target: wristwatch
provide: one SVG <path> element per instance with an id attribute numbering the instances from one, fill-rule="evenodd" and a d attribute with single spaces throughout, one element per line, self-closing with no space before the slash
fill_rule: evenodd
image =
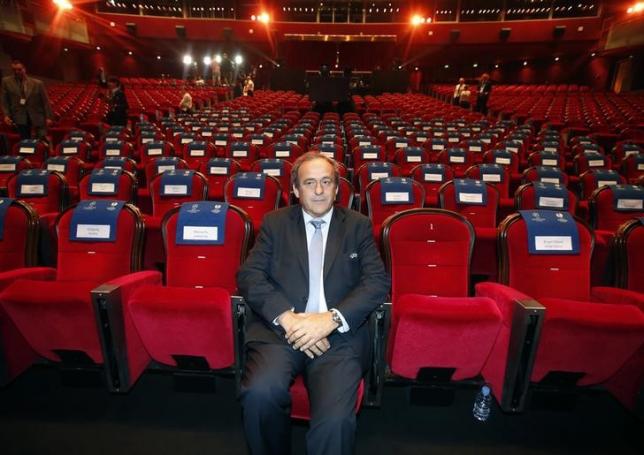
<path id="1" fill-rule="evenodd" d="M 336 309 L 332 309 L 328 311 L 332 314 L 332 321 L 338 325 L 338 327 L 342 327 L 343 323 L 339 313 Z"/>

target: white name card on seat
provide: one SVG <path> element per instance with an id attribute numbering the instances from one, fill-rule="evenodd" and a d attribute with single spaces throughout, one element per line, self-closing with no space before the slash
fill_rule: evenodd
<path id="1" fill-rule="evenodd" d="M 78 149 L 75 147 L 63 147 L 63 154 L 76 154 Z"/>
<path id="2" fill-rule="evenodd" d="M 215 140 L 215 145 L 218 146 L 225 146 L 227 145 L 227 141 L 223 140 Z"/>
<path id="3" fill-rule="evenodd" d="M 34 154 L 35 152 L 35 148 L 33 147 L 20 147 L 19 152 L 19 153 L 24 154 Z"/>
<path id="4" fill-rule="evenodd" d="M 201 134 L 202 137 L 212 137 L 212 132 L 210 131 L 202 131 Z"/>
<path id="5" fill-rule="evenodd" d="M 276 168 L 270 169 L 272 168 L 266 168 L 268 169 L 263 169 L 263 173 L 268 175 L 277 177 L 281 176 L 281 172 L 280 169 L 274 169 Z"/>
<path id="6" fill-rule="evenodd" d="M 320 143 L 323 145 L 333 145 L 336 143 L 333 141 L 324 140 Z"/>
<path id="7" fill-rule="evenodd" d="M 115 185 L 112 183 L 93 183 L 91 189 L 92 192 L 97 193 L 113 193 L 115 190 Z"/>
<path id="8" fill-rule="evenodd" d="M 461 192 L 460 194 L 459 192 L 459 202 L 472 203 L 482 203 L 483 201 L 483 195 L 479 193 L 465 193 Z"/>
<path id="9" fill-rule="evenodd" d="M 519 152 L 519 148 L 517 147 L 506 147 L 506 150 L 512 153 L 517 153 Z"/>
<path id="10" fill-rule="evenodd" d="M 491 139 L 489 138 L 480 138 L 481 142 L 488 144 L 492 143 L 491 142 Z"/>
<path id="11" fill-rule="evenodd" d="M 454 163 L 464 163 L 465 161 L 465 157 L 459 156 L 450 156 L 449 161 L 449 162 Z"/>
<path id="12" fill-rule="evenodd" d="M 562 198 L 546 197 L 539 197 L 539 205 L 543 207 L 563 208 L 564 206 L 564 199 Z"/>
<path id="13" fill-rule="evenodd" d="M 237 193 L 237 197 L 242 197 L 257 198 L 261 196 L 261 189 L 257 188 L 239 187 Z"/>
<path id="14" fill-rule="evenodd" d="M 422 157 L 420 156 L 416 156 L 411 155 L 407 156 L 407 162 L 420 162 L 422 161 Z"/>
<path id="15" fill-rule="evenodd" d="M 106 156 L 119 156 L 120 154 L 120 149 L 106 149 Z"/>
<path id="16" fill-rule="evenodd" d="M 168 195 L 187 195 L 188 188 L 187 185 L 165 185 L 163 194 Z"/>
<path id="17" fill-rule="evenodd" d="M 76 235 L 77 238 L 94 239 L 110 239 L 110 225 L 99 225 L 81 224 L 77 224 Z"/>
<path id="18" fill-rule="evenodd" d="M 395 144 L 395 147 L 398 148 L 402 148 L 407 146 L 407 143 L 403 142 L 399 142 Z"/>
<path id="19" fill-rule="evenodd" d="M 162 155 L 162 149 L 160 148 L 149 148 L 147 151 L 147 155 L 150 156 L 155 156 Z"/>
<path id="20" fill-rule="evenodd" d="M 251 144 L 256 145 L 263 145 L 263 139 L 252 139 Z"/>
<path id="21" fill-rule="evenodd" d="M 427 137 L 423 136 L 417 136 L 416 139 L 417 142 L 425 142 L 427 141 Z"/>
<path id="22" fill-rule="evenodd" d="M 183 226 L 183 240 L 199 240 L 218 241 L 218 226 Z"/>
<path id="23" fill-rule="evenodd" d="M 359 141 L 358 145 L 361 146 L 366 146 L 371 145 L 371 141 Z"/>
<path id="24" fill-rule="evenodd" d="M 196 125 L 192 127 L 191 130 L 194 131 L 198 131 L 200 128 L 200 126 L 198 125 Z"/>
<path id="25" fill-rule="evenodd" d="M 501 175 L 499 174 L 483 174 L 482 176 L 482 180 L 488 182 L 501 182 Z"/>
<path id="26" fill-rule="evenodd" d="M 104 166 L 104 169 L 124 169 L 120 166 Z"/>
<path id="27" fill-rule="evenodd" d="M 558 160 L 554 159 L 543 159 L 542 161 L 542 165 L 547 166 L 557 166 L 558 164 Z"/>
<path id="28" fill-rule="evenodd" d="M 118 140 L 118 138 L 116 137 L 107 137 L 105 140 L 105 142 L 117 142 Z"/>
<path id="29" fill-rule="evenodd" d="M 509 165 L 511 164 L 511 159 L 509 158 L 496 157 L 495 162 L 496 164 Z"/>
<path id="30" fill-rule="evenodd" d="M 386 192 L 385 195 L 385 200 L 388 202 L 409 202 L 409 193 L 407 192 Z"/>
<path id="31" fill-rule="evenodd" d="M 377 159 L 378 156 L 377 153 L 372 153 L 368 152 L 363 154 L 363 159 Z"/>
<path id="32" fill-rule="evenodd" d="M 50 171 L 66 172 L 65 171 L 65 165 L 63 164 L 48 164 L 47 166 L 47 170 Z"/>
<path id="33" fill-rule="evenodd" d="M 604 165 L 604 161 L 602 160 L 590 160 L 589 159 L 588 164 L 590 167 L 600 167 Z"/>
<path id="34" fill-rule="evenodd" d="M 44 185 L 40 185 L 36 184 L 37 185 L 21 185 L 21 194 L 39 195 L 43 195 L 44 193 Z"/>
<path id="35" fill-rule="evenodd" d="M 442 179 L 442 174 L 426 173 L 424 175 L 424 179 L 425 181 L 436 182 L 442 182 L 443 178 Z"/>
<path id="36" fill-rule="evenodd" d="M 14 163 L 2 163 L 4 164 L 0 164 L 0 171 L 4 172 L 11 171 L 15 171 L 16 169 L 16 164 Z"/>
<path id="37" fill-rule="evenodd" d="M 197 157 L 201 157 L 205 156 L 205 150 L 203 149 L 194 149 L 190 150 L 190 156 Z"/>
<path id="38" fill-rule="evenodd" d="M 228 173 L 228 169 L 227 167 L 223 167 L 211 166 L 210 169 L 210 174 L 226 175 Z"/>
<path id="39" fill-rule="evenodd" d="M 544 151 L 549 152 L 556 152 L 558 151 L 556 147 L 546 147 L 545 146 Z"/>
<path id="40" fill-rule="evenodd" d="M 641 210 L 644 208 L 643 205 L 644 200 L 643 202 L 641 199 L 618 199 L 617 204 L 617 208 L 620 209 L 628 209 L 632 210 L 637 209 Z"/>
<path id="41" fill-rule="evenodd" d="M 597 184 L 598 187 L 605 186 L 609 186 L 616 185 L 619 183 L 616 181 L 607 181 L 600 180 Z"/>
<path id="42" fill-rule="evenodd" d="M 247 157 L 248 155 L 248 151 L 246 150 L 235 150 L 232 152 L 232 156 L 235 157 Z"/>
<path id="43" fill-rule="evenodd" d="M 146 137 L 147 138 L 142 138 L 141 141 L 142 144 L 153 142 L 154 138 Z"/>
<path id="44" fill-rule="evenodd" d="M 630 156 L 631 155 L 637 155 L 639 154 L 639 150 L 627 150 L 624 152 L 624 156 L 625 158 Z"/>
<path id="45" fill-rule="evenodd" d="M 181 140 L 181 144 L 185 144 L 193 142 L 193 139 L 191 138 L 182 138 Z"/>
<path id="46" fill-rule="evenodd" d="M 482 151 L 482 147 L 480 146 L 471 146 L 470 145 L 469 150 L 475 152 L 480 152 Z"/>
<path id="47" fill-rule="evenodd" d="M 644 170 L 644 163 L 638 163 L 637 170 Z"/>
<path id="48" fill-rule="evenodd" d="M 389 177 L 389 173 L 387 172 L 372 172 L 371 175 L 372 180 L 376 180 Z"/>
<path id="49" fill-rule="evenodd" d="M 460 141 L 459 137 L 449 137 L 448 140 L 448 142 L 453 143 L 458 143 Z"/>
<path id="50" fill-rule="evenodd" d="M 442 144 L 432 144 L 432 150 L 440 150 L 438 151 L 444 150 L 444 145 Z"/>
<path id="51" fill-rule="evenodd" d="M 175 165 L 159 165 L 157 168 L 157 172 L 160 174 L 164 172 L 169 171 L 175 170 Z"/>
<path id="52" fill-rule="evenodd" d="M 290 157 L 290 151 L 286 150 L 279 150 L 275 151 L 275 156 L 279 158 L 286 157 Z"/>
<path id="53" fill-rule="evenodd" d="M 542 177 L 540 180 L 540 182 L 547 183 L 559 184 L 560 182 L 559 178 L 547 177 Z"/>
<path id="54" fill-rule="evenodd" d="M 320 151 L 320 155 L 321 154 L 329 158 L 333 159 L 334 157 L 334 152 L 326 151 Z"/>
<path id="55" fill-rule="evenodd" d="M 535 249 L 538 251 L 572 251 L 572 240 L 570 236 L 535 236 Z"/>
<path id="56" fill-rule="evenodd" d="M 231 135 L 235 138 L 242 138 L 243 136 L 243 134 L 241 133 L 234 133 Z"/>

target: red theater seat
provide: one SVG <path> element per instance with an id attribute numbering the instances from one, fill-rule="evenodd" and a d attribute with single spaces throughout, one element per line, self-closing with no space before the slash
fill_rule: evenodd
<path id="1" fill-rule="evenodd" d="M 140 286 L 122 302 L 132 321 L 131 330 L 139 336 L 148 358 L 166 368 L 207 371 L 233 368 L 239 372 L 237 318 L 236 304 L 230 300 L 236 291 L 236 272 L 246 256 L 252 236 L 252 225 L 248 216 L 239 208 L 220 202 L 202 202 L 203 207 L 227 206 L 223 244 L 183 244 L 176 241 L 181 232 L 179 226 L 179 208 L 173 209 L 167 213 L 163 221 L 163 236 L 166 253 L 165 284 L 157 283 Z"/>
<path id="2" fill-rule="evenodd" d="M 12 337 L 4 347 L 10 351 L 9 357 L 18 352 L 19 364 L 10 366 L 10 378 L 18 374 L 38 358 L 42 358 L 74 367 L 93 365 L 104 365 L 108 356 L 115 356 L 113 352 L 107 353 L 102 349 L 97 320 L 100 310 L 92 306 L 91 291 L 103 283 L 116 283 L 126 275 L 139 270 L 143 237 L 143 221 L 137 208 L 126 204 L 119 213 L 115 225 L 115 241 L 73 240 L 69 236 L 78 231 L 72 228 L 75 211 L 73 207 L 63 212 L 57 221 L 58 243 L 57 268 L 38 267 L 22 269 L 0 275 L 0 281 L 6 279 L 8 273 L 13 273 L 14 279 L 0 295 L 0 306 L 3 324 L 11 326 L 11 331 L 2 335 Z M 86 220 L 100 225 L 100 219 L 93 221 L 90 212 L 86 212 L 91 217 Z M 129 371 L 136 371 L 136 364 L 128 363 Z M 127 343 L 136 344 L 136 339 L 129 339 Z M 106 375 L 109 379 L 116 372 L 112 371 Z"/>
<path id="3" fill-rule="evenodd" d="M 644 253 L 644 224 L 642 218 L 638 218 L 626 222 L 616 231 L 614 242 L 614 258 L 616 266 L 616 285 L 619 287 L 644 294 Z"/>
<path id="4" fill-rule="evenodd" d="M 0 220 L 2 224 L 2 236 L 0 236 L 0 272 L 32 266 L 36 264 L 36 251 L 38 232 L 38 216 L 34 210 L 27 204 L 18 200 L 14 200 L 6 198 L 0 198 L 0 203 L 6 206 L 0 208 L 4 212 L 4 216 Z M 4 285 L 0 283 L 0 290 Z"/>
<path id="5" fill-rule="evenodd" d="M 269 175 L 265 175 L 265 186 L 261 198 L 249 197 L 243 196 L 239 191 L 235 193 L 235 181 L 239 178 L 245 178 L 249 175 L 253 175 L 258 173 L 245 173 L 241 172 L 234 175 L 229 178 L 225 185 L 224 192 L 226 202 L 234 205 L 246 211 L 252 221 L 254 234 L 258 233 L 265 214 L 278 208 L 282 197 L 282 190 L 279 182 L 276 178 Z"/>

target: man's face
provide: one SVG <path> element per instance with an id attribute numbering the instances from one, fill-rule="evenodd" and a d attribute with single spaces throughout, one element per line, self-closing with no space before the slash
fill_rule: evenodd
<path id="1" fill-rule="evenodd" d="M 14 76 L 21 79 L 26 75 L 26 70 L 23 64 L 19 63 L 11 65 Z"/>
<path id="2" fill-rule="evenodd" d="M 464 84 L 465 81 L 464 78 L 460 78 L 459 80 L 459 84 Z"/>
<path id="3" fill-rule="evenodd" d="M 298 177 L 299 187 L 294 185 L 293 190 L 304 210 L 310 215 L 316 218 L 324 216 L 333 206 L 338 189 L 333 166 L 325 160 L 316 158 L 312 160 L 307 161 L 300 166 L 298 173 Z"/>

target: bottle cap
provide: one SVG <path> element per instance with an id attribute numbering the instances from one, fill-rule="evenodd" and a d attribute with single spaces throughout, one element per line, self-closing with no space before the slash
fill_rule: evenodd
<path id="1" fill-rule="evenodd" d="M 481 390 L 482 394 L 485 396 L 491 395 L 490 394 L 490 388 L 487 386 L 483 386 Z"/>

